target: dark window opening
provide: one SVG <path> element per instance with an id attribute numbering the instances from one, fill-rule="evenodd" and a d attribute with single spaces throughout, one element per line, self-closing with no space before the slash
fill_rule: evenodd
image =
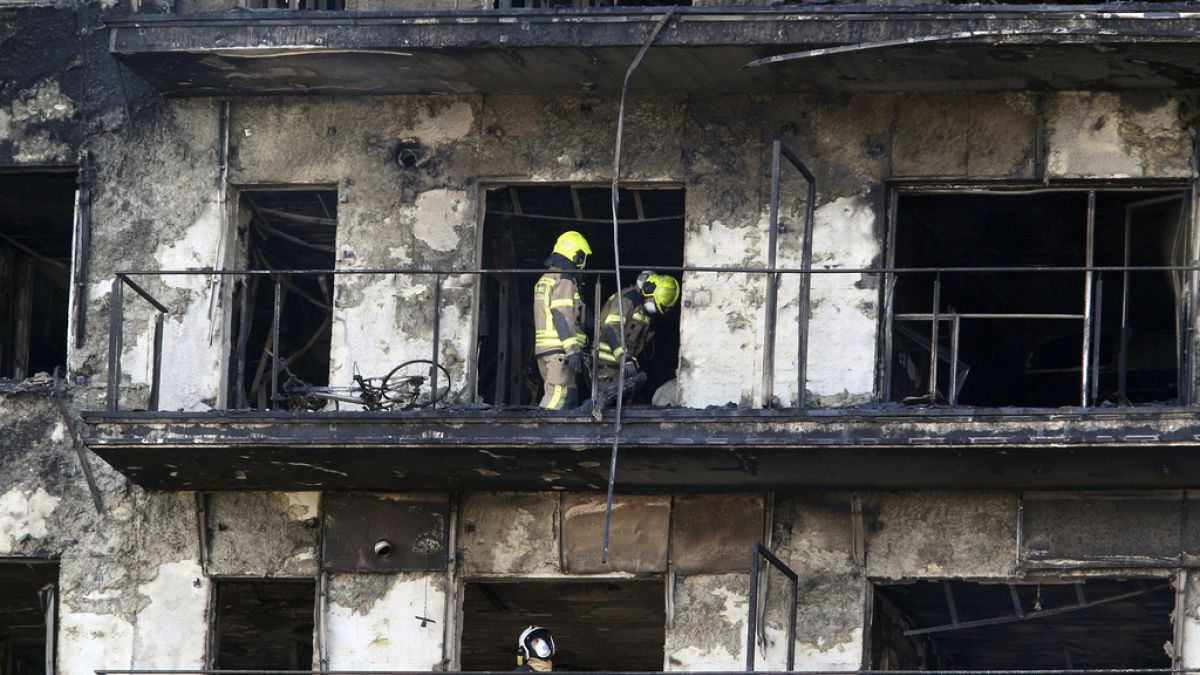
<path id="1" fill-rule="evenodd" d="M 934 273 L 897 273 L 892 316 L 891 400 L 921 403 L 1045 407 L 1081 405 L 1086 380 L 1088 403 L 1177 403 L 1185 333 L 1180 325 L 1186 273 L 1163 271 L 1104 272 L 1093 275 L 1090 295 L 1081 271 L 1009 272 L 991 271 L 946 272 Z M 1031 193 L 905 194 L 899 198 L 894 247 L 895 267 L 1078 267 L 1088 265 L 1088 193 L 1082 190 Z M 1091 264 L 1098 266 L 1162 266 L 1187 264 L 1187 196 L 1181 192 L 1097 191 Z M 935 347 L 933 312 L 935 291 L 939 296 Z M 1084 331 L 1091 322 L 1086 355 Z"/>
<path id="2" fill-rule="evenodd" d="M 578 9 L 599 7 L 660 6 L 692 6 L 692 0 L 627 0 L 623 1 L 615 0 L 492 0 L 492 8 L 497 9 L 524 8 L 573 8 Z"/>
<path id="3" fill-rule="evenodd" d="M 41 561 L 11 561 L 0 561 L 0 675 L 46 675 L 54 672 L 54 639 L 57 616 L 57 595 L 58 564 Z"/>
<path id="4" fill-rule="evenodd" d="M 554 670 L 571 671 L 661 671 L 663 667 L 665 636 L 665 607 L 663 582 L 658 580 L 528 581 L 469 582 L 465 584 L 461 641 L 461 671 L 508 671 L 515 666 L 517 638 L 530 624 L 549 628 L 555 642 Z"/>
<path id="5" fill-rule="evenodd" d="M 606 187 L 553 185 L 504 187 L 488 190 L 483 232 L 482 268 L 504 269 L 542 269 L 560 233 L 573 229 L 585 235 L 594 253 L 587 259 L 587 269 L 613 269 L 614 263 L 610 189 Z M 533 290 L 538 274 L 487 275 L 483 278 L 479 330 L 479 395 L 485 402 L 497 405 L 530 405 L 541 397 L 541 381 L 533 354 Z M 622 189 L 620 202 L 621 264 L 642 269 L 683 265 L 683 222 L 685 191 L 680 188 Z M 654 337 L 638 359 L 648 378 L 628 402 L 648 404 L 657 389 L 676 377 L 679 349 L 679 307 L 654 321 Z M 581 275 L 580 293 L 591 317 L 595 302 L 595 275 Z M 609 273 L 600 279 L 601 305 L 616 291 L 615 279 Z M 637 269 L 622 272 L 622 288 L 633 283 L 638 275 Z M 581 400 L 590 397 L 590 385 L 581 377 Z M 679 279 L 678 271 L 669 273 Z"/>
<path id="6" fill-rule="evenodd" d="M 313 647 L 315 588 L 312 580 L 245 580 L 221 579 L 216 581 L 215 656 L 214 668 L 225 670 L 307 670 L 313 668 Z"/>
<path id="7" fill-rule="evenodd" d="M 249 9 L 285 9 L 315 11 L 340 11 L 345 9 L 345 0 L 245 0 L 244 6 Z"/>
<path id="8" fill-rule="evenodd" d="M 1077 583 L 980 583 L 961 581 L 932 581 L 876 586 L 870 641 L 871 669 L 886 670 L 1019 669 L 1108 669 L 1169 668 L 1173 660 L 1166 647 L 1173 640 L 1172 619 L 1176 594 L 1165 579 L 1110 580 L 1091 579 Z"/>
<path id="9" fill-rule="evenodd" d="M 281 283 L 279 322 L 280 387 L 291 377 L 310 385 L 326 386 L 329 380 L 333 281 L 330 275 L 250 275 L 236 287 L 232 331 L 233 346 L 230 373 L 235 407 L 271 408 L 270 398 L 275 292 L 275 280 Z M 336 190 L 243 190 L 240 203 L 243 227 L 238 231 L 247 270 L 297 270 L 334 269 L 335 259 L 337 200 Z"/>
<path id="10" fill-rule="evenodd" d="M 76 179 L 74 173 L 52 172 L 0 173 L 0 376 L 21 379 L 40 373 L 52 373 L 56 367 L 65 367 L 67 362 L 69 304 L 71 277 Z"/>

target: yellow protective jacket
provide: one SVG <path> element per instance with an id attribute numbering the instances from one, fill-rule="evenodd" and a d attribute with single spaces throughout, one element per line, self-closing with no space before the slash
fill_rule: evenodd
<path id="1" fill-rule="evenodd" d="M 652 337 L 651 318 L 644 310 L 643 305 L 644 298 L 636 286 L 631 286 L 610 297 L 602 308 L 601 315 L 603 326 L 598 347 L 598 355 L 601 362 L 616 365 L 622 353 L 620 338 L 620 314 L 625 313 L 625 348 L 628 356 L 637 357 Z"/>
<path id="2" fill-rule="evenodd" d="M 541 276 L 535 285 L 534 294 L 534 337 L 535 355 L 562 353 L 570 355 L 581 350 L 586 346 L 587 338 L 582 326 L 584 307 L 573 275 L 557 271 L 551 271 Z"/>

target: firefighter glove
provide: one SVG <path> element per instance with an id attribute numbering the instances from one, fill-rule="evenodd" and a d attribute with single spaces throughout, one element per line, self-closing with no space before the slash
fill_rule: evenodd
<path id="1" fill-rule="evenodd" d="M 568 369 L 573 375 L 580 375 L 584 370 L 586 358 L 583 352 L 577 352 L 570 354 L 567 358 L 566 364 Z"/>

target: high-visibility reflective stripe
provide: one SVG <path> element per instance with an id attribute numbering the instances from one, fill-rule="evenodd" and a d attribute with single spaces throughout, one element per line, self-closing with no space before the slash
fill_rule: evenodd
<path id="1" fill-rule="evenodd" d="M 576 346 L 581 344 L 581 341 L 576 337 L 571 337 L 561 341 L 561 345 L 565 348 Z"/>
<path id="2" fill-rule="evenodd" d="M 562 385 L 553 385 L 553 393 L 549 402 L 548 403 L 547 408 L 556 410 L 562 397 L 563 389 Z"/>
<path id="3" fill-rule="evenodd" d="M 632 317 L 635 320 L 645 323 L 649 323 L 650 321 L 649 317 L 645 314 L 641 312 L 638 312 L 632 315 Z"/>
<path id="4" fill-rule="evenodd" d="M 555 299 L 551 301 L 549 306 L 553 308 L 558 307 L 575 306 L 575 299 Z"/>
<path id="5" fill-rule="evenodd" d="M 604 323 L 620 323 L 620 316 L 616 314 L 609 314 L 604 318 Z"/>
<path id="6" fill-rule="evenodd" d="M 616 364 L 618 360 L 610 354 L 600 353 L 599 356 L 599 360 L 602 362 Z"/>

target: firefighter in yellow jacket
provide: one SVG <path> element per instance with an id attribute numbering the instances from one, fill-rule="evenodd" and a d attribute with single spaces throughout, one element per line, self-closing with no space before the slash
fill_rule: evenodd
<path id="1" fill-rule="evenodd" d="M 674 277 L 643 271 L 635 284 L 610 297 L 603 307 L 600 315 L 603 323 L 598 349 L 599 370 L 597 377 L 602 388 L 611 388 L 616 384 L 619 368 L 619 360 L 622 354 L 626 355 L 626 380 L 639 372 L 636 358 L 653 337 L 652 318 L 665 314 L 678 303 L 680 296 L 680 284 Z M 624 314 L 625 333 L 624 350 L 620 338 L 621 313 Z"/>
<path id="2" fill-rule="evenodd" d="M 577 376 L 584 370 L 587 338 L 582 326 L 585 313 L 574 272 L 584 267 L 591 249 L 585 238 L 577 231 L 567 231 L 559 237 L 546 264 L 551 269 L 537 280 L 534 292 L 534 345 L 540 373 L 544 382 L 544 394 L 538 405 L 543 409 L 560 410 L 578 406 Z"/>

